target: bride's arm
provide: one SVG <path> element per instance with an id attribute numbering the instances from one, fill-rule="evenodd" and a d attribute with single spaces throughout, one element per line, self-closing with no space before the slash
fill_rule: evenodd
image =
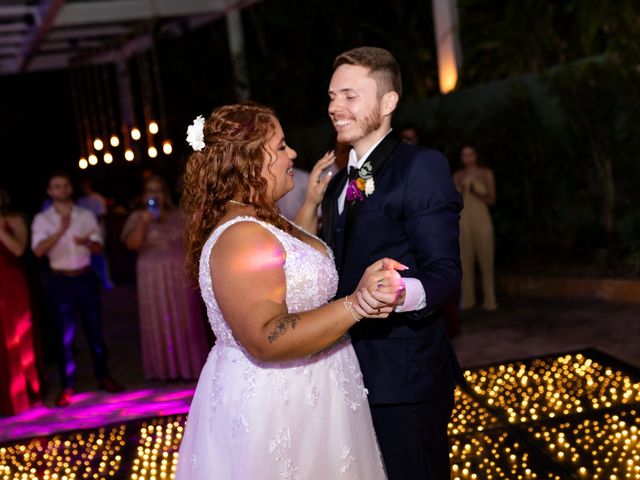
<path id="1" fill-rule="evenodd" d="M 350 295 L 348 301 L 353 303 L 350 310 L 342 298 L 315 309 L 299 313 L 289 313 L 285 302 L 286 282 L 284 270 L 285 252 L 277 239 L 259 224 L 252 222 L 241 222 L 228 228 L 219 238 L 212 252 L 210 263 L 213 286 L 219 306 L 235 337 L 252 356 L 263 361 L 277 361 L 303 357 L 317 352 L 329 346 L 339 339 L 347 330 L 364 316 L 386 317 L 391 309 L 382 309 L 380 314 L 365 311 L 357 302 L 356 296 Z M 381 277 L 385 273 L 381 271 L 376 276 Z"/>

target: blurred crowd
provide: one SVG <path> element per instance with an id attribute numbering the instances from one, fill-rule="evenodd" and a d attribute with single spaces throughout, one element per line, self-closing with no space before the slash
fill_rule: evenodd
<path id="1" fill-rule="evenodd" d="M 204 362 L 211 342 L 197 289 L 185 278 L 182 241 L 184 217 L 172 199 L 172 194 L 164 178 L 146 170 L 141 178 L 142 192 L 126 208 L 114 205 L 94 189 L 90 179 L 82 179 L 76 196 L 71 178 L 66 172 L 53 172 L 45 186 L 47 199 L 30 223 L 23 212 L 16 211 L 6 190 L 0 190 L 0 415 L 11 415 L 21 412 L 42 401 L 45 388 L 58 385 L 55 406 L 63 407 L 71 403 L 76 392 L 76 331 L 81 327 L 91 356 L 97 388 L 114 394 L 126 388 L 111 376 L 102 315 L 102 291 L 114 288 L 114 277 L 128 283 L 134 278 L 137 284 L 141 345 L 141 357 L 145 378 L 151 380 L 196 379 Z M 47 378 L 45 364 L 58 365 L 58 379 Z"/>

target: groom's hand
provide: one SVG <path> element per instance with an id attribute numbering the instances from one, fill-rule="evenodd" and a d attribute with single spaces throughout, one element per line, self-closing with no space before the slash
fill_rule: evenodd
<path id="1" fill-rule="evenodd" d="M 405 270 L 409 268 L 392 259 L 385 258 L 376 262 L 366 269 L 357 288 L 355 295 L 360 314 L 370 318 L 384 318 L 394 309 L 396 305 L 404 301 L 405 289 L 404 281 L 396 270 Z"/>

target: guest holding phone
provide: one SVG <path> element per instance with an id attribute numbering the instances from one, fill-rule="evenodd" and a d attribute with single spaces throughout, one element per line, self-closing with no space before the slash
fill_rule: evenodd
<path id="1" fill-rule="evenodd" d="M 121 238 L 126 247 L 137 252 L 137 283 L 143 366 L 146 379 L 197 379 L 208 352 L 207 337 L 197 292 L 184 273 L 184 253 L 183 247 L 184 215 L 173 203 L 167 183 L 160 176 L 150 176 L 144 182 L 143 207 L 131 213 L 124 226 Z"/>

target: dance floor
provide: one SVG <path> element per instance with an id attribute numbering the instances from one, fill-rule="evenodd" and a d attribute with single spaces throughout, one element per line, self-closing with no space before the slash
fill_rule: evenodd
<path id="1" fill-rule="evenodd" d="M 596 350 L 583 351 L 500 363 L 470 369 L 465 372 L 468 385 L 456 391 L 456 404 L 450 425 L 451 443 L 452 478 L 485 480 L 500 479 L 640 479 L 640 371 Z M 6 440 L 7 428 L 13 428 L 11 438 L 32 437 L 0 443 L 0 478 L 5 479 L 169 479 L 173 476 L 191 390 L 186 389 L 171 393 L 143 391 L 109 397 L 111 403 L 91 406 L 88 398 L 62 421 L 45 422 L 44 413 L 36 411 L 0 422 L 0 431 Z M 108 425 L 98 423 L 106 418 L 113 419 Z M 51 429 L 66 429 L 53 434 Z"/>

